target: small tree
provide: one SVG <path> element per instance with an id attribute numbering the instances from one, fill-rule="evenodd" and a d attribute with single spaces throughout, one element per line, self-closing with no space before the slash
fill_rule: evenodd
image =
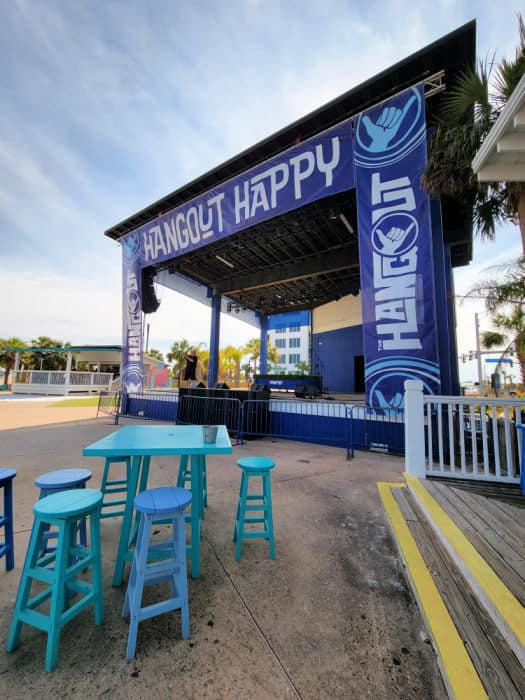
<path id="1" fill-rule="evenodd" d="M 146 353 L 148 356 L 156 359 L 160 362 L 164 362 L 164 357 L 162 353 L 158 350 L 152 348 Z"/>
<path id="2" fill-rule="evenodd" d="M 469 294 L 477 296 L 484 299 L 486 308 L 490 312 L 492 320 L 498 330 L 484 333 L 482 337 L 483 344 L 487 349 L 504 346 L 496 371 L 497 371 L 505 354 L 514 348 L 520 368 L 523 382 L 525 381 L 525 257 L 518 260 L 492 269 L 503 273 L 503 280 L 497 278 L 486 278 L 471 288 Z"/>
<path id="3" fill-rule="evenodd" d="M 5 348 L 14 347 L 27 347 L 25 342 L 16 337 L 8 339 L 0 339 L 0 366 L 4 367 L 5 371 L 4 383 L 7 385 L 9 381 L 9 375 L 15 364 L 15 353 L 9 352 L 5 352 Z"/>

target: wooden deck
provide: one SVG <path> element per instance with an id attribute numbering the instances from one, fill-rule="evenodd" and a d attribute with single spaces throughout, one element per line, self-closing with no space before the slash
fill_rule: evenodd
<path id="1" fill-rule="evenodd" d="M 481 606 L 418 508 L 408 489 L 395 489 L 393 493 L 421 553 L 490 698 L 525 698 L 525 670 L 485 611 Z M 453 483 L 427 479 L 424 485 L 520 602 L 525 604 L 525 498 L 519 495 L 519 489 L 503 487 L 485 486 L 479 483 Z"/>

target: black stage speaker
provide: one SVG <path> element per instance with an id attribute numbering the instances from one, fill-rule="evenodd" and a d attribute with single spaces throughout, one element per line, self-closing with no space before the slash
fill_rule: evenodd
<path id="1" fill-rule="evenodd" d="M 321 393 L 317 385 L 297 385 L 294 392 L 296 397 L 303 398 L 315 398 L 319 397 L 320 393 Z"/>
<path id="2" fill-rule="evenodd" d="M 142 311 L 147 314 L 155 312 L 158 308 L 160 304 L 160 300 L 157 299 L 153 282 L 155 275 L 155 268 L 152 266 L 142 268 Z"/>
<path id="3" fill-rule="evenodd" d="M 203 382 L 197 381 L 193 381 L 189 386 L 189 388 L 205 388 L 205 384 Z"/>
<path id="4" fill-rule="evenodd" d="M 213 388 L 216 389 L 229 389 L 228 384 L 219 382 L 215 384 Z"/>
<path id="5" fill-rule="evenodd" d="M 266 385 L 261 383 L 253 383 L 250 387 L 250 391 L 258 392 L 262 392 L 263 393 L 269 397 L 271 393 L 271 389 Z"/>

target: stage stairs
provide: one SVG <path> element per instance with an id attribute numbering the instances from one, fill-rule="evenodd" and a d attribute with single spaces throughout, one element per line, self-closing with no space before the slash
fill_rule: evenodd
<path id="1" fill-rule="evenodd" d="M 525 698 L 525 499 L 514 489 L 485 491 L 483 485 L 417 479 L 405 475 L 405 483 L 379 483 L 378 487 L 388 523 L 403 564 L 406 577 L 417 601 L 435 651 L 444 682 L 450 697 L 469 700 L 487 697 L 504 699 Z"/>

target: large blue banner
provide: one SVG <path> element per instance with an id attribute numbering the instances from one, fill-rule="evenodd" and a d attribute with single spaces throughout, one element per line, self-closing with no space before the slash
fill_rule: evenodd
<path id="1" fill-rule="evenodd" d="M 171 259 L 233 234 L 261 222 L 301 207 L 316 200 L 353 188 L 354 182 L 351 124 L 348 120 L 295 146 L 196 198 L 177 207 L 130 233 L 129 237 L 140 236 L 142 266 Z"/>
<path id="2" fill-rule="evenodd" d="M 366 392 L 369 405 L 384 409 L 402 407 L 405 378 L 422 380 L 427 394 L 440 393 L 440 383 L 436 333 L 433 268 L 429 200 L 418 184 L 426 166 L 426 124 L 423 85 L 409 89 L 361 115 L 355 123 L 354 139 L 358 216 L 361 286 L 364 338 Z"/>
<path id="3" fill-rule="evenodd" d="M 140 240 L 138 235 L 127 236 L 123 243 L 122 249 L 123 257 L 122 281 L 123 289 L 123 340 L 121 378 L 123 390 L 127 392 L 135 392 L 142 391 L 143 381 L 142 346 L 143 342 L 142 321 L 141 256 Z"/>

